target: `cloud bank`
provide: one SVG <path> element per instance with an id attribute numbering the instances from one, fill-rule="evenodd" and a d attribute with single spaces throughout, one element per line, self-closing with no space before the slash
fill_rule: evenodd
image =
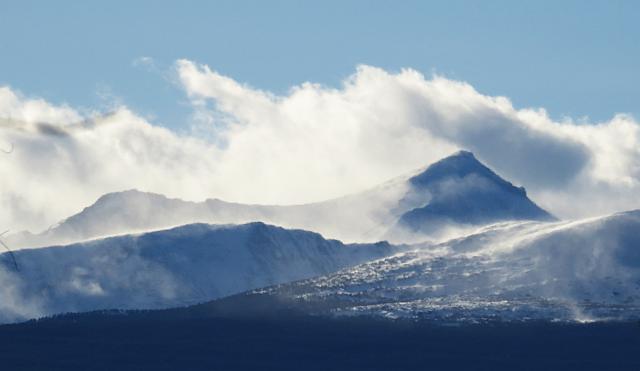
<path id="1" fill-rule="evenodd" d="M 458 149 L 468 149 L 504 177 L 526 187 L 531 197 L 556 215 L 567 218 L 583 217 L 640 207 L 640 124 L 627 115 L 617 115 L 607 122 L 587 123 L 566 119 L 560 122 L 550 119 L 543 109 L 516 109 L 507 98 L 485 96 L 466 83 L 437 76 L 428 78 L 409 68 L 396 73 L 362 65 L 336 89 L 308 82 L 291 88 L 286 95 L 279 96 L 247 86 L 190 60 L 176 61 L 175 71 L 194 108 L 192 135 L 180 135 L 153 124 L 123 106 L 108 114 L 85 112 L 25 96 L 8 87 L 0 88 L 0 148 L 15 147 L 11 154 L 0 153 L 0 226 L 13 229 L 41 229 L 83 208 L 104 193 L 135 188 L 190 200 L 213 198 L 252 203 L 287 204 L 317 201 L 363 190 L 388 179 L 432 163 Z"/>

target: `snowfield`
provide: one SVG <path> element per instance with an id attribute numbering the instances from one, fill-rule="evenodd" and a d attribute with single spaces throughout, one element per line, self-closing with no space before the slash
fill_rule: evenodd
<path id="1" fill-rule="evenodd" d="M 235 226 L 220 226 L 195 224 L 164 231 L 114 237 L 70 245 L 18 251 L 14 253 L 17 269 L 10 253 L 0 254 L 0 322 L 10 322 L 67 312 L 77 312 L 104 309 L 145 309 L 175 307 L 206 301 L 256 288 L 328 274 L 342 268 L 385 256 L 397 252 L 397 248 L 385 243 L 345 245 L 335 240 L 326 240 L 316 233 L 298 230 L 288 230 L 260 223 Z"/>
<path id="2" fill-rule="evenodd" d="M 256 292 L 256 301 L 262 295 L 275 295 L 308 308 L 318 308 L 322 314 L 343 315 L 372 315 L 396 318 L 403 317 L 439 320 L 567 320 L 575 321 L 640 319 L 640 210 L 575 222 L 513 222 L 497 224 L 471 235 L 436 245 L 426 245 L 340 271 L 326 276 Z"/>

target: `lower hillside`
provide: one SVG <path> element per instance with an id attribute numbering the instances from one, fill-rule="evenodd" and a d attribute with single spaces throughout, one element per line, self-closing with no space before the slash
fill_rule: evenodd
<path id="1" fill-rule="evenodd" d="M 195 316 L 213 315 L 250 317 L 285 312 L 337 316 L 365 316 L 418 319 L 441 322 L 530 321 L 577 321 L 638 320 L 640 314 L 640 210 L 575 222 L 540 223 L 536 222 L 512 222 L 491 226 L 477 233 L 435 246 L 421 246 L 320 277 L 252 292 L 182 310 Z"/>
<path id="2" fill-rule="evenodd" d="M 347 245 L 335 240 L 327 240 L 318 234 L 301 230 L 289 230 L 260 223 L 252 223 L 238 226 L 218 226 L 202 224 L 187 225 L 169 230 L 136 235 L 121 236 L 70 245 L 19 251 L 0 255 L 0 322 L 10 322 L 67 312 L 78 312 L 105 309 L 152 309 L 182 306 L 206 301 L 256 288 L 328 274 L 347 267 L 394 253 L 397 249 L 385 243 L 356 245 Z"/>

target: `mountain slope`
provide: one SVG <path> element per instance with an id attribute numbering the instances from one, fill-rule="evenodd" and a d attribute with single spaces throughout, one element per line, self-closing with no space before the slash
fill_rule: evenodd
<path id="1" fill-rule="evenodd" d="M 421 231 L 426 233 L 433 232 L 445 225 L 452 223 L 464 225 L 484 225 L 507 220 L 544 220 L 549 221 L 554 219 L 551 215 L 539 207 L 528 198 L 524 188 L 514 186 L 500 177 L 477 160 L 471 152 L 461 151 L 432 165 L 423 172 L 409 179 L 413 192 L 422 192 L 431 194 L 430 200 L 426 205 L 415 208 L 405 213 L 399 218 L 398 226 L 407 228 L 412 232 Z"/>
<path id="2" fill-rule="evenodd" d="M 104 194 L 93 204 L 87 207 L 80 212 L 64 220 L 59 224 L 40 234 L 21 234 L 8 237 L 9 246 L 19 248 L 44 246 L 58 244 L 66 244 L 115 235 L 164 229 L 187 224 L 198 223 L 217 223 L 231 224 L 270 219 L 266 207 L 228 203 L 220 200 L 208 200 L 204 202 L 192 202 L 169 198 L 163 195 L 133 190 Z"/>
<path id="3" fill-rule="evenodd" d="M 366 315 L 459 321 L 505 320 L 510 321 L 543 320 L 568 320 L 585 321 L 609 319 L 627 320 L 640 318 L 640 225 L 640 210 L 575 222 L 544 223 L 534 222 L 512 222 L 493 226 L 478 233 L 434 246 L 422 246 L 325 276 L 228 298 L 189 309 L 198 315 L 207 312 L 235 315 L 257 316 L 286 309 L 295 312 L 338 315 Z M 261 312 L 252 312 L 250 308 L 262 308 Z"/>
<path id="4" fill-rule="evenodd" d="M 260 223 L 235 226 L 188 225 L 174 229 L 143 234 L 122 236 L 65 246 L 15 251 L 17 270 L 9 254 L 0 254 L 0 322 L 12 321 L 71 311 L 87 311 L 99 309 L 162 308 L 200 302 L 260 287 L 327 274 L 342 268 L 391 254 L 398 250 L 385 243 L 365 245 L 345 245 L 335 240 L 326 240 L 318 234 L 300 230 L 288 230 Z"/>
<path id="5" fill-rule="evenodd" d="M 393 224 L 398 215 L 389 213 L 390 208 L 395 207 L 397 200 L 396 194 L 402 194 L 404 182 L 394 181 L 367 192 L 355 195 L 313 204 L 283 206 L 275 205 L 250 205 L 226 202 L 218 199 L 210 199 L 203 202 L 191 202 L 168 198 L 163 195 L 132 190 L 107 194 L 101 197 L 93 204 L 42 233 L 34 234 L 27 232 L 18 233 L 6 237 L 7 244 L 15 249 L 31 248 L 61 244 L 66 244 L 117 235 L 164 229 L 191 223 L 237 224 L 260 221 L 285 227 L 317 231 L 330 237 L 348 241 L 379 241 L 385 225 Z"/>
<path id="6" fill-rule="evenodd" d="M 189 223 L 241 223 L 261 221 L 289 228 L 297 228 L 316 231 L 326 236 L 346 241 L 370 242 L 387 239 L 393 242 L 416 242 L 427 238 L 436 239 L 445 235 L 449 227 L 474 227 L 506 220 L 553 220 L 551 216 L 528 199 L 525 191 L 502 179 L 481 163 L 469 152 L 461 151 L 430 166 L 425 171 L 400 177 L 363 192 L 323 202 L 288 206 L 236 204 L 214 199 L 196 203 L 173 199 L 160 195 L 132 190 L 104 195 L 92 205 L 47 231 L 37 235 L 21 234 L 8 238 L 9 246 L 21 248 L 71 243 L 99 237 L 168 228 Z"/>

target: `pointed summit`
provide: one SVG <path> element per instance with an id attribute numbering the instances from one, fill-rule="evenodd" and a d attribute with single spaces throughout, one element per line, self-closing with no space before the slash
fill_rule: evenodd
<path id="1" fill-rule="evenodd" d="M 438 228 L 447 223 L 452 223 L 467 225 L 478 225 L 510 220 L 554 220 L 553 216 L 539 207 L 528 198 L 524 187 L 517 187 L 502 178 L 478 160 L 470 151 L 460 151 L 431 165 L 424 171 L 409 179 L 413 193 L 428 192 L 431 196 L 430 203 L 407 212 L 400 218 L 399 225 L 414 231 L 428 232 Z"/>
<path id="2" fill-rule="evenodd" d="M 493 182 L 500 183 L 505 186 L 514 186 L 509 182 L 505 181 L 489 168 L 483 164 L 476 158 L 472 152 L 462 150 L 452 155 L 442 159 L 431 165 L 424 171 L 409 180 L 415 186 L 422 187 L 427 186 L 431 183 L 437 182 L 445 179 L 456 178 L 463 178 L 473 174 L 492 180 Z"/>

